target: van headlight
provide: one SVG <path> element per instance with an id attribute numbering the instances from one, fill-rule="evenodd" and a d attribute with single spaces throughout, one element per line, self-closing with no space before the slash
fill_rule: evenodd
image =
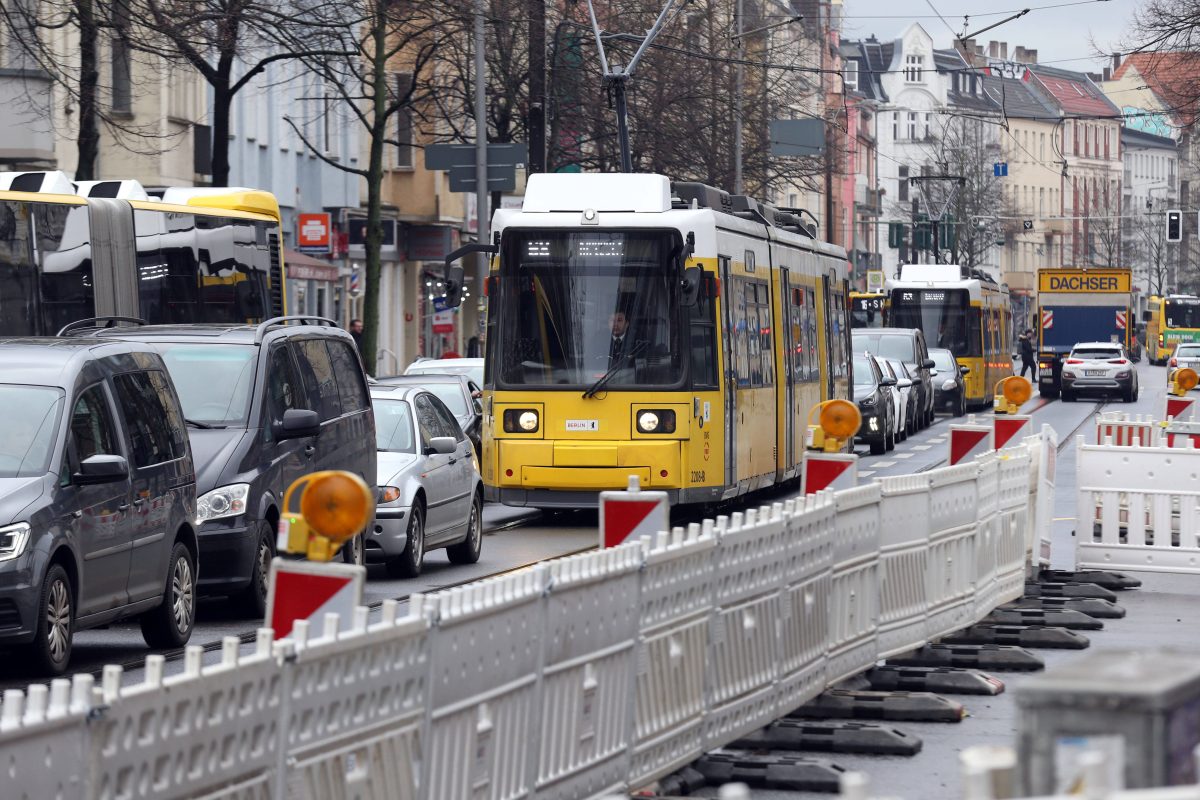
<path id="1" fill-rule="evenodd" d="M 29 524 L 21 522 L 0 528 L 0 561 L 7 561 L 17 558 L 24 552 L 30 537 L 31 529 Z"/>
<path id="2" fill-rule="evenodd" d="M 209 491 L 197 499 L 197 524 L 217 519 L 235 517 L 246 513 L 247 499 L 250 489 L 250 484 L 232 484 Z"/>

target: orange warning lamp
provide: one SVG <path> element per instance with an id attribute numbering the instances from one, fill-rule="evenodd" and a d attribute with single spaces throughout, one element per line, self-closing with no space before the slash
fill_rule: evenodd
<path id="1" fill-rule="evenodd" d="M 1169 391 L 1176 396 L 1184 396 L 1191 390 L 1195 388 L 1200 381 L 1200 377 L 1195 370 L 1189 368 L 1175 369 L 1171 374 L 1169 380 Z"/>
<path id="2" fill-rule="evenodd" d="M 368 523 L 374 508 L 374 500 L 368 485 L 355 474 L 343 471 L 319 471 L 297 479 L 287 490 L 284 497 L 284 512 L 279 523 L 279 549 L 289 553 L 304 554 L 311 561 L 330 561 L 343 543 L 362 532 Z"/>
<path id="3" fill-rule="evenodd" d="M 994 406 L 996 414 L 1017 414 L 1024 403 L 1028 401 L 1032 394 L 1032 387 L 1030 382 L 1022 376 L 1010 376 L 998 382 L 994 389 Z"/>
<path id="4" fill-rule="evenodd" d="M 861 415 L 856 405 L 844 399 L 835 399 L 818 403 L 810 412 L 808 424 L 809 432 L 809 448 L 826 452 L 837 452 L 843 450 L 847 441 L 853 438 L 861 426 Z M 817 423 L 812 420 L 817 415 Z"/>

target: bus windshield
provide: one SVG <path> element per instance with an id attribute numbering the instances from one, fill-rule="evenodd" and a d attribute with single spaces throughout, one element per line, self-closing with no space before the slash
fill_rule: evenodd
<path id="1" fill-rule="evenodd" d="M 978 332 L 978 325 L 972 325 L 971 316 L 972 311 L 967 291 L 962 289 L 942 290 L 894 289 L 891 298 L 890 325 L 897 328 L 919 328 L 924 333 L 928 346 L 951 350 L 957 357 L 981 355 L 981 338 Z"/>
<path id="2" fill-rule="evenodd" d="M 495 377 L 499 385 L 565 389 L 589 387 L 604 377 L 604 388 L 677 386 L 683 379 L 680 310 L 678 303 L 679 270 L 674 255 L 680 242 L 679 233 L 663 231 L 524 231 L 512 234 L 502 261 L 498 302 L 488 315 L 497 325 L 494 338 Z"/>
<path id="3" fill-rule="evenodd" d="M 1165 327 L 1170 328 L 1200 328 L 1200 298 L 1190 298 L 1188 299 L 1169 299 L 1165 301 Z"/>

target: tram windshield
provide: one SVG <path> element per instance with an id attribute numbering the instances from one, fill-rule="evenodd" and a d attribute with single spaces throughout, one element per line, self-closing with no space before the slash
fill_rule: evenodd
<path id="1" fill-rule="evenodd" d="M 852 328 L 880 328 L 884 326 L 883 301 L 883 295 L 852 296 L 851 305 L 851 320 Z"/>
<path id="2" fill-rule="evenodd" d="M 494 376 L 499 385 L 569 389 L 591 387 L 602 379 L 604 389 L 680 385 L 683 375 L 679 295 L 679 233 L 667 231 L 513 231 L 502 261 L 498 301 L 488 315 L 495 324 Z"/>
<path id="3" fill-rule="evenodd" d="M 1200 328 L 1200 298 L 1188 298 L 1186 299 L 1169 299 L 1165 301 L 1166 328 L 1182 328 L 1187 329 Z"/>
<path id="4" fill-rule="evenodd" d="M 969 293 L 961 289 L 941 290 L 894 289 L 892 293 L 889 323 L 892 328 L 921 328 L 929 347 L 947 349 L 960 357 L 980 355 L 981 340 L 977 325 L 972 325 Z"/>

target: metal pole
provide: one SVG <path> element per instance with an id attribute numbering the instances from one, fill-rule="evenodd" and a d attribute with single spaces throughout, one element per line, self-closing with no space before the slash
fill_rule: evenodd
<path id="1" fill-rule="evenodd" d="M 613 81 L 614 98 L 615 102 L 618 126 L 618 136 L 620 151 L 621 172 L 629 173 L 633 171 L 627 119 L 626 91 L 626 74 L 622 73 L 617 75 Z"/>
<path id="2" fill-rule="evenodd" d="M 546 138 L 545 134 L 546 106 L 546 19 L 545 0 L 527 0 L 529 51 L 529 106 L 527 118 L 529 161 L 528 168 L 531 173 L 544 172 L 546 168 Z"/>
<path id="3" fill-rule="evenodd" d="M 736 0 L 735 18 L 738 63 L 735 66 L 734 130 L 734 194 L 743 194 L 744 190 L 743 181 L 743 113 L 744 67 L 742 61 L 744 57 L 743 28 L 743 0 Z"/>
<path id="4" fill-rule="evenodd" d="M 477 240 L 482 243 L 490 241 L 488 208 L 489 204 L 488 185 L 488 151 L 486 105 L 485 11 L 485 0 L 475 0 L 474 36 L 475 96 L 476 146 L 476 192 L 477 214 Z M 482 295 L 482 288 L 487 276 L 489 265 L 487 254 L 481 252 L 478 256 L 479 293 L 477 297 Z"/>

